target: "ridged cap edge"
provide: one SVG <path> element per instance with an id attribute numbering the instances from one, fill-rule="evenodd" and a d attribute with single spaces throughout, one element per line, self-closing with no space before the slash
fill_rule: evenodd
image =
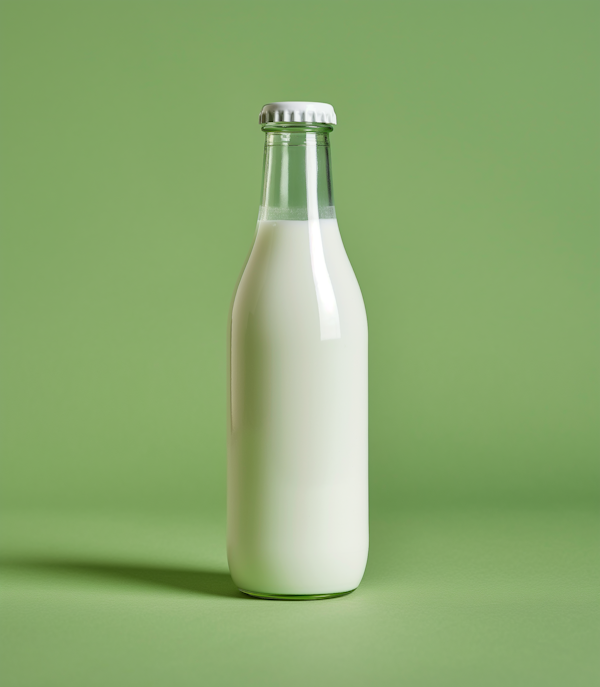
<path id="1" fill-rule="evenodd" d="M 264 124 L 272 122 L 321 123 L 335 125 L 337 124 L 337 119 L 333 106 L 327 103 L 298 101 L 285 101 L 266 104 L 262 109 L 259 116 L 259 124 Z"/>

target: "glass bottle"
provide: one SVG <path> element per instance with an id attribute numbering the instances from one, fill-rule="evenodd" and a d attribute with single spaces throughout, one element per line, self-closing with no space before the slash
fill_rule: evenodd
<path id="1" fill-rule="evenodd" d="M 329 137 L 336 120 L 332 106 L 321 103 L 281 102 L 264 106 L 259 120 L 266 135 L 262 197 L 254 243 L 232 303 L 229 332 L 228 417 L 228 561 L 233 580 L 242 592 L 263 598 L 311 599 L 342 595 L 355 589 L 362 579 L 368 555 L 368 447 L 367 320 L 361 292 L 341 240 L 334 208 Z"/>

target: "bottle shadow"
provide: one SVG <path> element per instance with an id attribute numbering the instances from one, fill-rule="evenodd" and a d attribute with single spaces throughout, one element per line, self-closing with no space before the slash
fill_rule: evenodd
<path id="1" fill-rule="evenodd" d="M 22 572 L 28 573 L 35 572 L 47 575 L 69 577 L 74 575 L 97 581 L 106 580 L 132 582 L 137 582 L 141 586 L 181 591 L 203 595 L 250 600 L 252 598 L 244 595 L 235 587 L 228 573 L 212 570 L 180 568 L 113 563 L 101 561 L 89 561 L 46 559 L 16 559 L 2 561 L 2 567 L 17 573 Z"/>

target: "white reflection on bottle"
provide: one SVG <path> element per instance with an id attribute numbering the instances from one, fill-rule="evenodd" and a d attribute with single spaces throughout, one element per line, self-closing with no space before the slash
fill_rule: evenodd
<path id="1" fill-rule="evenodd" d="M 324 254 L 319 216 L 317 185 L 317 148 L 315 135 L 308 134 L 306 149 L 306 174 L 309 244 L 312 273 L 316 293 L 320 323 L 320 330 L 321 340 L 329 340 L 341 338 L 339 314 L 335 295 L 326 263 Z M 309 139 L 314 137 L 314 142 Z"/>
<path id="2" fill-rule="evenodd" d="M 284 144 L 281 148 L 282 161 L 281 164 L 280 189 L 280 206 L 287 209 L 289 206 L 289 157 L 288 146 Z"/>

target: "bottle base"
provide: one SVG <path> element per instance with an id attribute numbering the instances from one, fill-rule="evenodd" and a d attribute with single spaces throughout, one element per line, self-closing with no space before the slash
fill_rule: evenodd
<path id="1" fill-rule="evenodd" d="M 273 594 L 261 592 L 256 592 L 243 589 L 238 590 L 245 594 L 256 598 L 270 600 L 283 600 L 292 601 L 315 600 L 328 599 L 347 595 L 355 591 L 355 588 L 347 591 L 324 594 L 304 595 L 295 595 Z"/>

